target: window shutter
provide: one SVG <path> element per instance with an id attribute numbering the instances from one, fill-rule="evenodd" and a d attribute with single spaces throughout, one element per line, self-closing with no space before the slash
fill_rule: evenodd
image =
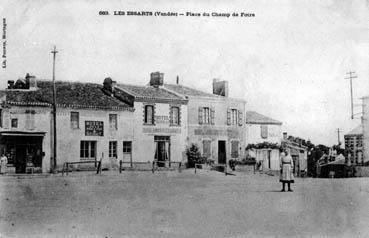
<path id="1" fill-rule="evenodd" d="M 231 110 L 229 109 L 227 109 L 227 125 L 231 125 Z"/>
<path id="2" fill-rule="evenodd" d="M 238 122 L 239 126 L 242 126 L 243 124 L 243 112 L 242 111 L 238 111 Z"/>
<path id="3" fill-rule="evenodd" d="M 199 124 L 203 124 L 203 108 L 201 107 L 199 107 L 198 112 L 198 116 Z"/>
<path id="4" fill-rule="evenodd" d="M 174 107 L 170 106 L 170 125 L 173 125 L 173 108 Z"/>
<path id="5" fill-rule="evenodd" d="M 211 107 L 210 111 L 210 115 L 211 125 L 214 125 L 215 123 L 215 111 L 214 107 Z"/>

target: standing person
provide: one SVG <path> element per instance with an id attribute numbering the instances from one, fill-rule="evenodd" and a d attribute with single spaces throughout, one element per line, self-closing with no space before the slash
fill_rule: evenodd
<path id="1" fill-rule="evenodd" d="M 0 174 L 5 174 L 7 171 L 7 166 L 8 160 L 6 156 L 4 155 L 6 154 L 2 154 L 0 158 Z"/>
<path id="2" fill-rule="evenodd" d="M 293 170 L 293 160 L 291 156 L 289 155 L 287 151 L 281 153 L 281 162 L 280 166 L 281 170 L 280 178 L 280 182 L 282 182 L 282 188 L 281 192 L 285 192 L 285 185 L 287 182 L 288 186 L 288 191 L 292 192 L 293 191 L 290 186 L 291 183 L 294 183 Z"/>

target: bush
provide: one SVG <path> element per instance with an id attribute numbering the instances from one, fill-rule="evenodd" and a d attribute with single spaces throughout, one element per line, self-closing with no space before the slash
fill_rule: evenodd
<path id="1" fill-rule="evenodd" d="M 206 157 L 201 156 L 201 154 L 199 150 L 199 147 L 195 144 L 191 144 L 191 146 L 186 149 L 187 161 L 188 159 L 187 167 L 190 168 L 194 168 L 195 166 L 195 164 L 205 164 L 207 160 Z"/>

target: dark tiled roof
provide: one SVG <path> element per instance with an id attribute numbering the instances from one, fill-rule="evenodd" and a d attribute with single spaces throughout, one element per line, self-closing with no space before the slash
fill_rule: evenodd
<path id="1" fill-rule="evenodd" d="M 157 88 L 150 86 L 141 86 L 122 84 L 117 84 L 117 88 L 122 90 L 135 97 L 135 100 L 153 100 L 174 101 L 179 101 L 186 102 L 188 101 L 184 98 L 180 96 L 161 87 Z"/>
<path id="2" fill-rule="evenodd" d="M 209 93 L 204 92 L 196 89 L 190 88 L 186 86 L 174 84 L 165 84 L 164 87 L 175 92 L 186 96 L 194 96 L 203 97 L 224 98 L 221 96 Z"/>
<path id="3" fill-rule="evenodd" d="M 282 122 L 278 121 L 263 115 L 258 113 L 254 111 L 247 111 L 246 114 L 246 123 L 253 124 L 271 124 L 282 125 Z"/>
<path id="4" fill-rule="evenodd" d="M 133 110 L 133 108 L 115 98 L 109 96 L 104 93 L 101 85 L 90 83 L 66 82 L 56 81 L 57 103 L 58 107 L 90 108 L 102 109 L 125 110 Z M 37 81 L 38 90 L 3 90 L 6 94 L 6 103 L 13 105 L 32 106 L 30 105 L 41 106 L 51 106 L 53 102 L 53 85 L 51 81 Z"/>
<path id="5" fill-rule="evenodd" d="M 363 134 L 363 130 L 361 125 L 358 126 L 348 133 L 344 135 L 346 136 L 347 134 L 348 136 L 353 135 L 361 135 Z"/>

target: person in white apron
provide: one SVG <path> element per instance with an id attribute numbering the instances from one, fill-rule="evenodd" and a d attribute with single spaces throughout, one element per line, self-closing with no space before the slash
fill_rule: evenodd
<path id="1" fill-rule="evenodd" d="M 294 183 L 293 168 L 293 161 L 292 157 L 287 153 L 289 152 L 282 152 L 281 155 L 280 166 L 281 170 L 280 177 L 280 181 L 282 184 L 282 188 L 281 192 L 285 192 L 285 185 L 287 182 L 288 186 L 288 191 L 292 192 L 293 191 L 291 188 L 290 184 L 293 183 Z"/>
<path id="2" fill-rule="evenodd" d="M 5 174 L 7 171 L 7 166 L 8 160 L 7 158 L 3 153 L 0 158 L 0 174 Z"/>

